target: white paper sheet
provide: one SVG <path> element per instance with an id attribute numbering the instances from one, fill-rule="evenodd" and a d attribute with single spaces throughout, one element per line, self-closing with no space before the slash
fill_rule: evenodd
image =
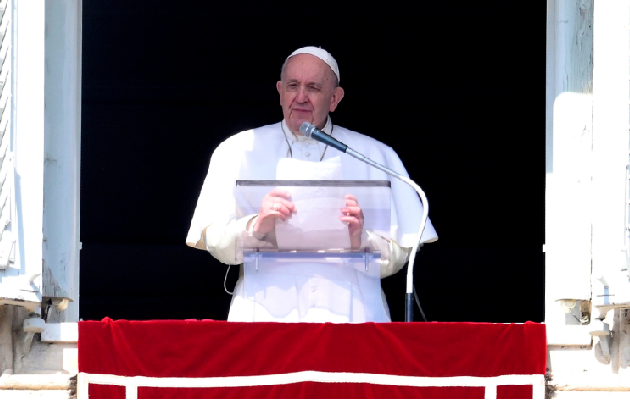
<path id="1" fill-rule="evenodd" d="M 347 227 L 339 218 L 342 214 L 340 209 L 346 206 L 343 189 L 336 187 L 293 187 L 285 189 L 290 192 L 292 202 L 296 205 L 297 213 L 285 221 L 276 219 L 275 233 L 279 249 L 298 250 L 325 250 L 350 248 L 351 244 Z M 342 180 L 342 167 L 340 158 L 336 157 L 320 162 L 312 162 L 286 158 L 279 161 L 276 172 L 276 180 Z"/>

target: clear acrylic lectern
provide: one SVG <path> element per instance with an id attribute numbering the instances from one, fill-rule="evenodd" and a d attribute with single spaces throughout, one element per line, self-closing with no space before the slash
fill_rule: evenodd
<path id="1" fill-rule="evenodd" d="M 391 213 L 391 185 L 389 181 L 338 181 L 334 180 L 312 181 L 236 181 L 235 193 L 237 218 L 258 214 L 263 198 L 273 189 L 280 188 L 290 193 L 297 212 L 284 222 L 277 218 L 275 228 L 260 240 L 246 234 L 237 240 L 238 251 L 243 253 L 243 282 L 240 295 L 252 304 L 255 320 L 266 321 L 318 322 L 326 321 L 339 322 L 389 321 L 388 312 L 381 295 L 380 278 L 381 254 L 388 251 L 386 244 L 390 237 Z M 360 241 L 351 241 L 348 226 L 340 220 L 342 208 L 346 207 L 346 195 L 354 196 L 362 210 L 364 223 Z"/>

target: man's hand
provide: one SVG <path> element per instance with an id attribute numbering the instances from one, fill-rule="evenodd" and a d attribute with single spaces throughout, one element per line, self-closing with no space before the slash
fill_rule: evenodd
<path id="1" fill-rule="evenodd" d="M 351 241 L 351 245 L 353 249 L 359 249 L 361 242 L 361 236 L 364 224 L 364 216 L 357 199 L 354 195 L 345 194 L 346 207 L 340 210 L 343 214 L 340 218 L 343 222 L 347 224 Z"/>
<path id="2" fill-rule="evenodd" d="M 275 219 L 279 218 L 284 221 L 297 211 L 295 205 L 289 200 L 290 196 L 290 193 L 284 190 L 274 189 L 267 194 L 263 199 L 255 225 L 253 226 L 253 230 L 264 235 L 274 229 L 275 223 Z"/>

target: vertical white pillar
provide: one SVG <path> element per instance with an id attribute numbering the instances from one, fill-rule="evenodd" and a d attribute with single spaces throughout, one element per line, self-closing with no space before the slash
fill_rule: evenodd
<path id="1" fill-rule="evenodd" d="M 592 205 L 592 108 L 593 0 L 574 1 L 570 0 L 548 0 L 547 5 L 547 47 L 546 172 L 546 213 L 545 230 L 546 234 L 545 255 L 546 271 L 545 316 L 550 344 L 589 344 L 591 339 L 579 320 L 564 312 L 558 301 L 562 299 L 590 300 Z M 576 310 L 579 319 L 580 311 Z"/>
<path id="2" fill-rule="evenodd" d="M 79 208 L 80 180 L 81 67 L 81 0 L 46 0 L 46 26 L 47 32 L 45 44 L 46 63 L 45 86 L 45 128 L 44 203 L 43 231 L 46 238 L 44 249 L 44 261 L 43 296 L 68 298 L 73 300 L 59 322 L 78 322 L 80 226 Z"/>
<path id="3" fill-rule="evenodd" d="M 625 244 L 627 217 L 626 192 L 628 188 L 626 173 L 629 156 L 629 136 L 628 131 L 630 119 L 629 109 L 630 37 L 629 39 L 630 3 L 625 0 L 597 0 L 595 4 L 594 17 L 594 53 L 593 130 L 594 174 L 593 178 L 595 202 L 593 228 L 593 288 L 595 305 L 600 305 L 607 301 L 611 303 L 622 303 L 630 301 L 627 272 L 622 272 L 627 266 Z M 604 286 L 609 286 L 607 292 L 610 296 L 604 296 Z"/>

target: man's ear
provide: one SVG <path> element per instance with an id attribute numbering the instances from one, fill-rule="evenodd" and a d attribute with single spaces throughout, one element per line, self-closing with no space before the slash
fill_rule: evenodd
<path id="1" fill-rule="evenodd" d="M 282 86 L 282 82 L 280 81 L 278 81 L 276 85 L 277 90 L 279 94 L 283 93 L 281 92 Z"/>
<path id="2" fill-rule="evenodd" d="M 333 112 L 336 108 L 337 106 L 344 96 L 344 90 L 340 87 L 339 86 L 335 88 L 331 101 L 330 107 L 329 108 L 329 112 Z"/>

